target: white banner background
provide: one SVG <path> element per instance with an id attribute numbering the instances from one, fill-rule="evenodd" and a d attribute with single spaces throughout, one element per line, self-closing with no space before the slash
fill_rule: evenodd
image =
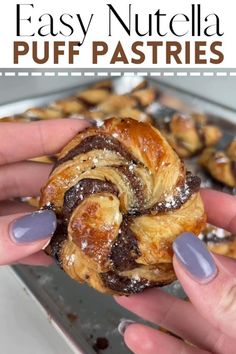
<path id="1" fill-rule="evenodd" d="M 34 4 L 34 9 L 30 6 L 22 6 L 22 18 L 31 17 L 31 22 L 21 21 L 21 33 L 35 33 L 34 37 L 16 37 L 16 0 L 9 0 L 1 4 L 0 19 L 0 68 L 7 68 L 101 68 L 133 68 L 139 70 L 143 67 L 156 69 L 161 68 L 186 68 L 190 67 L 207 69 L 236 68 L 236 2 L 232 0 L 228 1 L 210 0 L 199 0 L 195 2 L 186 0 L 165 0 L 155 1 L 151 0 L 145 1 L 136 0 L 124 1 L 110 1 L 98 0 L 74 1 L 22 0 L 21 4 Z M 209 63 L 194 65 L 194 50 L 191 54 L 191 63 L 187 65 L 177 64 L 174 60 L 170 65 L 165 64 L 165 46 L 159 49 L 158 65 L 152 65 L 151 49 L 144 44 L 142 51 L 147 55 L 144 64 L 132 64 L 130 59 L 138 57 L 131 51 L 131 44 L 136 41 L 177 41 L 183 44 L 186 41 L 191 41 L 191 45 L 196 41 L 206 41 L 210 43 L 214 41 L 223 41 L 223 46 L 224 60 L 221 64 L 215 65 Z M 164 37 L 158 36 L 155 32 L 155 12 L 160 9 L 162 13 L 168 14 L 162 18 L 162 31 L 168 31 L 169 21 L 176 13 L 183 13 L 191 18 L 191 4 L 201 4 L 202 14 L 202 28 L 212 24 L 211 20 L 204 22 L 205 17 L 214 12 L 220 17 L 220 31 L 225 33 L 221 38 L 216 35 L 212 37 L 200 36 L 191 37 L 191 33 L 183 37 L 177 37 L 170 33 Z M 59 64 L 53 64 L 53 41 L 82 41 L 83 33 L 76 14 L 80 14 L 86 28 L 92 13 L 94 14 L 83 45 L 79 48 L 80 54 L 76 56 L 74 64 L 68 64 L 68 45 L 65 46 L 65 54 L 59 57 Z M 39 16 L 49 12 L 54 18 L 54 32 L 64 31 L 68 33 L 70 29 L 60 25 L 59 16 L 64 13 L 70 14 L 73 18 L 65 17 L 74 28 L 74 34 L 68 38 L 61 35 L 41 37 L 36 33 L 43 24 L 48 24 L 48 19 L 39 23 Z M 114 16 L 112 16 L 112 36 L 109 36 L 109 12 L 108 3 L 112 4 L 124 21 L 128 24 L 129 3 L 133 4 L 132 9 L 131 21 L 132 25 L 131 36 L 128 35 Z M 39 57 L 43 56 L 42 50 L 44 41 L 50 41 L 49 60 L 44 64 L 37 64 L 32 61 L 32 41 L 38 41 Z M 13 64 L 13 41 L 27 41 L 30 49 L 27 55 L 20 57 L 19 64 Z M 92 41 L 103 41 L 107 43 L 109 48 L 107 54 L 99 57 L 96 65 L 92 63 Z M 118 41 L 122 42 L 129 64 L 109 64 Z M 134 30 L 134 13 L 139 14 L 140 31 L 146 32 L 148 28 L 148 14 L 152 14 L 154 32 L 152 36 L 139 37 Z M 191 31 L 191 22 L 174 24 L 179 32 Z M 208 51 L 207 58 L 211 57 Z"/>

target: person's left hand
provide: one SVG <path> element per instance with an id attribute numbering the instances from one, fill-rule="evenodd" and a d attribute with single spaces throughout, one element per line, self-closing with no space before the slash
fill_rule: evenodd
<path id="1" fill-rule="evenodd" d="M 90 125 L 88 121 L 72 119 L 62 119 L 60 120 L 42 121 L 30 123 L 11 123 L 1 122 L 0 125 L 0 265 L 4 265 L 21 262 L 27 264 L 40 264 L 47 265 L 52 263 L 52 258 L 49 257 L 41 250 L 48 242 L 56 227 L 56 215 L 51 211 L 32 212 L 36 209 L 21 202 L 17 202 L 12 199 L 17 197 L 38 196 L 40 193 L 40 189 L 47 180 L 53 165 L 26 160 L 39 156 L 56 154 L 70 140 L 80 131 Z"/>

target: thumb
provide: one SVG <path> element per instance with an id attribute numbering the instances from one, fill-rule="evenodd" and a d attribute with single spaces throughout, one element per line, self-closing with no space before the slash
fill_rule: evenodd
<path id="1" fill-rule="evenodd" d="M 45 246 L 49 239 L 53 234 L 56 228 L 56 216 L 54 212 L 50 210 L 44 210 L 28 214 L 16 214 L 8 216 L 0 217 L 0 265 L 4 265 L 16 262 L 33 254 L 40 250 Z"/>
<path id="2" fill-rule="evenodd" d="M 174 260 L 174 266 L 176 274 L 190 300 L 203 317 L 216 328 L 220 329 L 222 333 L 235 338 L 236 328 L 236 261 L 226 257 L 214 255 L 209 252 L 203 242 L 199 240 L 196 236 L 190 233 L 184 233 L 174 241 L 173 247 L 175 255 Z"/>

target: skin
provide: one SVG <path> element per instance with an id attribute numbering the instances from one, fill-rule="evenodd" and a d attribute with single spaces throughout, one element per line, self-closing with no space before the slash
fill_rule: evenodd
<path id="1" fill-rule="evenodd" d="M 213 255 L 218 269 L 217 276 L 207 284 L 200 284 L 193 280 L 186 270 L 182 268 L 174 256 L 173 262 L 177 276 L 189 298 L 191 302 L 186 302 L 164 293 L 159 289 L 146 290 L 143 294 L 130 297 L 116 297 L 116 301 L 124 307 L 151 322 L 162 326 L 195 345 L 191 346 L 180 339 L 146 326 L 137 323 L 127 327 L 124 336 L 125 342 L 132 352 L 138 354 L 170 354 L 174 353 L 185 354 L 201 354 L 205 353 L 234 354 L 236 346 L 236 265 L 235 261 L 224 257 Z M 19 202 L 8 200 L 14 197 L 33 195 L 39 195 L 41 186 L 45 183 L 51 170 L 52 166 L 47 164 L 25 161 L 30 158 L 57 153 L 76 134 L 88 126 L 88 122 L 78 120 L 69 119 L 63 120 L 44 121 L 32 123 L 1 123 L 0 136 L 0 226 L 0 265 L 18 263 L 41 265 L 49 265 L 53 260 L 43 253 L 42 248 L 48 243 L 49 239 L 25 245 L 19 245 L 10 240 L 9 227 L 15 219 L 35 210 L 30 206 Z M 209 222 L 232 232 L 236 232 L 236 198 L 216 191 L 202 190 L 202 195 L 207 213 Z"/>
<path id="2" fill-rule="evenodd" d="M 39 196 L 41 187 L 47 180 L 53 165 L 36 162 L 26 161 L 31 158 L 46 155 L 50 155 L 58 153 L 77 133 L 89 126 L 87 121 L 72 119 L 58 120 L 42 121 L 30 123 L 0 123 L 0 218 L 0 265 L 19 263 L 38 265 L 49 265 L 54 261 L 41 250 L 48 242 L 50 238 L 28 244 L 20 245 L 13 242 L 9 235 L 9 229 L 11 224 L 14 220 L 36 209 L 22 202 L 9 200 L 10 198 L 32 196 Z"/>

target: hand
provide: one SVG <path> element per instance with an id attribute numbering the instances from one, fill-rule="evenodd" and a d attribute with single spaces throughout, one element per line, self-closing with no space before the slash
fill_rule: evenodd
<path id="1" fill-rule="evenodd" d="M 169 295 L 158 289 L 147 290 L 142 294 L 129 297 L 115 297 L 118 303 L 134 313 L 151 322 L 167 329 L 176 335 L 190 342 L 193 346 L 178 338 L 140 324 L 125 322 L 122 325 L 125 343 L 135 354 L 199 354 L 208 353 L 231 354 L 236 353 L 236 261 L 226 257 L 210 254 L 203 243 L 192 234 L 184 234 L 175 241 L 173 247 L 175 255 L 173 261 L 176 274 L 191 302 L 184 301 Z M 210 223 L 226 229 L 232 233 L 236 232 L 236 198 L 219 192 L 203 190 L 202 195 Z"/>
<path id="2" fill-rule="evenodd" d="M 61 120 L 42 121 L 30 123 L 0 123 L 0 235 L 0 265 L 10 264 L 18 262 L 30 264 L 42 264 L 46 265 L 51 263 L 52 259 L 45 254 L 41 250 L 48 242 L 55 230 L 56 226 L 56 215 L 51 211 L 33 212 L 34 208 L 23 203 L 9 200 L 16 197 L 37 196 L 40 194 L 40 189 L 47 179 L 52 168 L 51 164 L 47 164 L 25 160 L 35 157 L 55 154 L 71 139 L 80 131 L 90 124 L 86 121 L 71 119 Z"/>

